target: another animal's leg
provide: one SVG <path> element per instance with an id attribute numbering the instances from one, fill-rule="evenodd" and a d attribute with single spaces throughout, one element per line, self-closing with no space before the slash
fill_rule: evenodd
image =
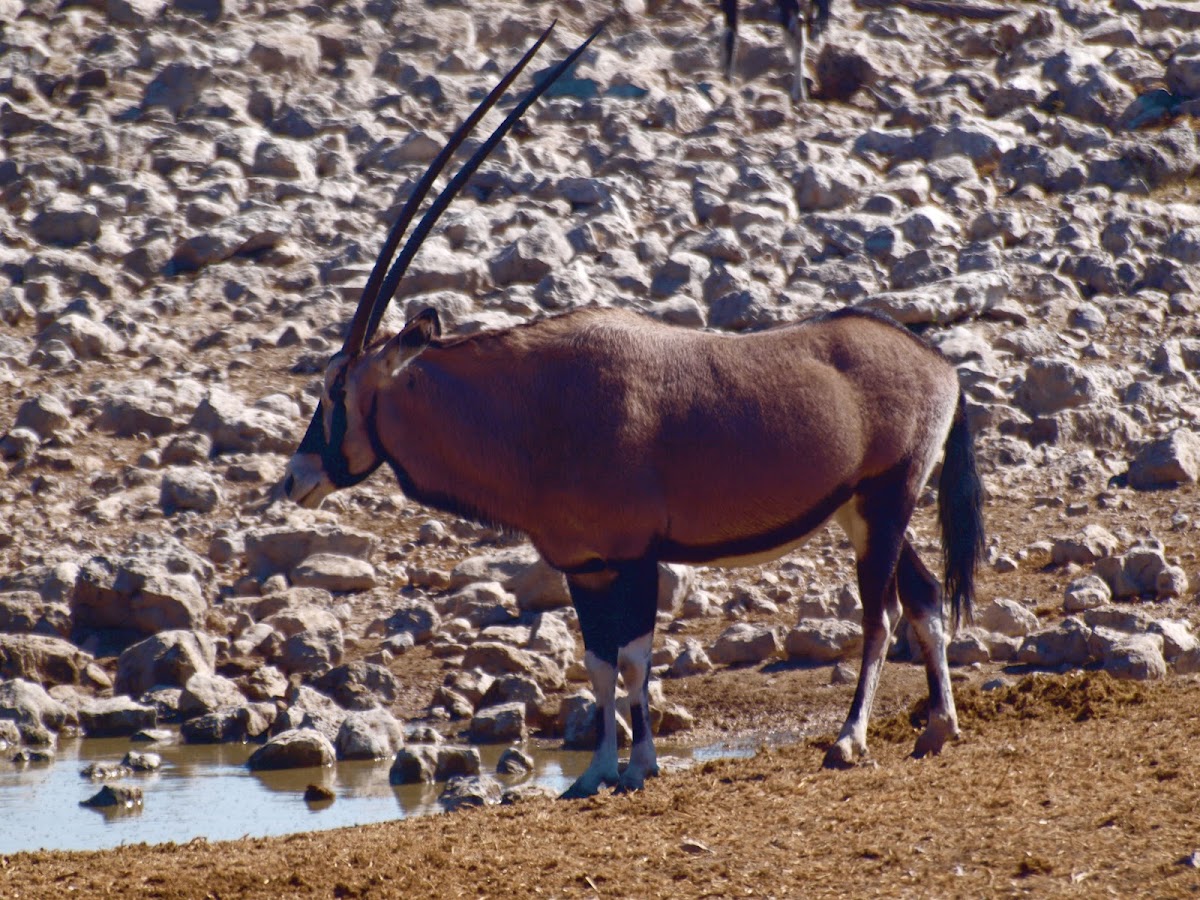
<path id="1" fill-rule="evenodd" d="M 652 630 L 620 648 L 618 657 L 620 672 L 630 699 L 630 714 L 633 739 L 629 763 L 621 774 L 617 790 L 621 792 L 642 789 L 646 777 L 658 775 L 658 767 L 651 729 L 648 691 L 653 635 Z M 657 573 L 655 573 L 655 589 L 657 589 Z"/>
<path id="2" fill-rule="evenodd" d="M 801 14 L 801 2 L 811 2 L 811 0 L 778 0 L 782 26 L 785 32 L 791 58 L 793 77 L 791 95 L 793 102 L 806 102 L 808 98 L 804 73 L 806 50 L 806 27 L 804 18 Z"/>
<path id="3" fill-rule="evenodd" d="M 939 752 L 947 739 L 958 738 L 959 730 L 946 653 L 947 639 L 944 626 L 942 592 L 937 580 L 925 566 L 907 539 L 901 551 L 896 577 L 900 598 L 911 625 L 925 664 L 929 689 L 929 719 L 926 729 L 918 738 L 914 752 L 917 757 Z"/>
<path id="4" fill-rule="evenodd" d="M 579 620 L 585 647 L 585 661 L 595 692 L 597 733 L 594 755 L 587 769 L 564 794 L 565 799 L 595 795 L 603 784 L 617 784 L 624 789 L 640 787 L 642 779 L 656 770 L 645 702 L 645 677 L 640 668 L 648 665 L 651 642 L 657 608 L 657 564 L 653 559 L 618 564 L 599 574 L 568 576 L 568 585 Z M 627 672 L 626 678 L 640 678 L 631 690 L 639 691 L 641 701 L 633 711 L 635 740 L 628 779 L 618 777 L 617 735 L 615 709 L 615 693 L 618 664 Z"/>
<path id="5" fill-rule="evenodd" d="M 721 46 L 722 67 L 726 81 L 733 81 L 737 46 L 738 14 L 738 0 L 721 0 L 721 6 L 725 22 Z"/>
<path id="6" fill-rule="evenodd" d="M 853 543 L 856 551 L 858 580 L 863 616 L 863 655 L 858 684 L 850 710 L 837 740 L 826 753 L 824 764 L 826 768 L 843 768 L 853 765 L 867 750 L 867 728 L 874 698 L 893 632 L 901 616 L 896 586 L 896 567 L 904 532 L 912 506 L 901 516 L 895 500 L 896 490 L 884 486 L 856 497 L 834 515 Z"/>

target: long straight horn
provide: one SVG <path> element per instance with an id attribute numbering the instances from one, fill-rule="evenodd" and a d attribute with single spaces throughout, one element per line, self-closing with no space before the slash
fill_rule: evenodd
<path id="1" fill-rule="evenodd" d="M 568 71 L 590 44 L 604 29 L 609 22 L 605 18 L 573 52 L 544 75 L 541 81 L 527 93 L 484 143 L 461 168 L 432 203 L 405 244 L 383 284 L 368 323 L 364 340 L 368 342 L 374 334 L 391 298 L 414 256 L 444 210 L 482 162 L 505 136 L 520 117 L 561 75 Z"/>
<path id="2" fill-rule="evenodd" d="M 343 346 L 343 352 L 357 353 L 362 349 L 369 331 L 374 333 L 374 327 L 368 329 L 368 321 L 396 248 L 433 183 L 451 157 L 483 117 L 508 88 L 548 38 L 557 23 L 555 19 L 525 54 L 461 124 L 429 166 L 414 188 L 389 232 L 360 298 L 359 304 Z"/>

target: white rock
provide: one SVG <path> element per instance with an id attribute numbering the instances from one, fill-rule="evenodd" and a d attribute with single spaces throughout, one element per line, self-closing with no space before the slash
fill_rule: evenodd
<path id="1" fill-rule="evenodd" d="M 861 627 L 853 622 L 836 619 L 803 619 L 787 634 L 784 644 L 784 649 L 789 659 L 807 662 L 834 662 L 856 654 L 862 647 L 863 636 Z"/>

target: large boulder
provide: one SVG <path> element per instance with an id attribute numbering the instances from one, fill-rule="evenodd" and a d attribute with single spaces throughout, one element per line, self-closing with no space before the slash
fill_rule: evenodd
<path id="1" fill-rule="evenodd" d="M 186 743 L 205 744 L 239 742 L 256 739 L 267 732 L 275 721 L 277 712 L 274 703 L 258 702 L 232 707 L 226 707 L 191 718 L 181 726 L 181 735 Z"/>
<path id="2" fill-rule="evenodd" d="M 472 719 L 469 729 L 469 740 L 475 744 L 494 743 L 510 743 L 524 741 L 527 735 L 526 724 L 526 704 L 520 700 L 493 706 L 478 711 Z"/>
<path id="3" fill-rule="evenodd" d="M 335 740 L 348 713 L 333 700 L 324 694 L 307 685 L 300 685 L 289 689 L 284 701 L 286 707 L 275 722 L 273 729 L 276 734 L 289 729 L 308 728 L 318 730 L 328 738 L 332 744 Z"/>
<path id="4" fill-rule="evenodd" d="M 367 561 L 374 550 L 376 539 L 373 535 L 351 529 L 327 525 L 317 525 L 306 528 L 288 526 L 267 528 L 248 531 L 245 536 L 246 561 L 251 575 L 262 580 L 276 573 L 288 574 L 308 558 L 317 554 L 327 554 Z"/>
<path id="5" fill-rule="evenodd" d="M 250 770 L 268 770 L 331 766 L 336 760 L 335 749 L 327 737 L 314 729 L 292 729 L 277 735 L 253 753 L 248 761 Z"/>
<path id="6" fill-rule="evenodd" d="M 390 706 L 399 696 L 400 685 L 395 676 L 383 666 L 360 661 L 335 667 L 312 681 L 315 687 L 332 698 L 342 707 L 349 710 L 368 710 L 381 705 Z"/>
<path id="7" fill-rule="evenodd" d="M 56 734 L 73 718 L 66 706 L 53 698 L 40 685 L 21 679 L 14 679 L 0 683 L 0 718 L 14 721 L 24 742 L 32 744 L 51 744 Z"/>
<path id="8" fill-rule="evenodd" d="M 121 629 L 150 634 L 173 629 L 199 630 L 203 625 L 209 607 L 201 586 L 213 578 L 213 565 L 176 542 L 147 543 L 145 547 L 122 556 L 97 556 L 86 562 L 80 569 L 71 601 L 73 624 L 77 632 L 98 629 Z"/>
<path id="9" fill-rule="evenodd" d="M 708 654 L 712 662 L 719 664 L 757 664 L 773 658 L 778 655 L 781 649 L 779 635 L 775 629 L 767 626 L 744 623 L 736 623 L 725 630 L 708 649 Z"/>
<path id="10" fill-rule="evenodd" d="M 218 674 L 198 673 L 187 679 L 179 700 L 179 713 L 185 718 L 202 715 L 224 708 L 244 706 L 246 699 L 234 681 Z"/>
<path id="11" fill-rule="evenodd" d="M 338 760 L 376 760 L 392 757 L 403 744 L 403 727 L 386 709 L 376 709 L 349 713 L 343 721 L 334 743 Z"/>
<path id="12" fill-rule="evenodd" d="M 1136 489 L 1148 490 L 1174 487 L 1182 484 L 1194 484 L 1200 476 L 1200 436 L 1187 429 L 1177 429 L 1166 437 L 1146 445 L 1132 461 L 1129 471 L 1129 484 Z"/>
<path id="13" fill-rule="evenodd" d="M 548 690 L 561 688 L 565 682 L 565 675 L 562 665 L 545 655 L 516 648 L 502 642 L 481 640 L 474 643 L 466 651 L 462 664 L 465 669 L 477 668 L 491 675 L 518 674 L 528 675 Z"/>
<path id="14" fill-rule="evenodd" d="M 834 662 L 855 654 L 861 650 L 863 640 L 862 627 L 855 623 L 836 619 L 803 619 L 785 636 L 784 649 L 789 659 L 805 662 L 825 663 Z"/>
<path id="15" fill-rule="evenodd" d="M 272 662 L 286 673 L 318 673 L 323 672 L 341 663 L 344 651 L 344 640 L 341 624 L 331 612 L 313 605 L 285 610 L 263 620 L 283 636 L 283 640 Z"/>
<path id="16" fill-rule="evenodd" d="M 44 599 L 38 592 L 27 590 L 0 592 L 0 632 L 11 634 L 23 634 L 30 633 L 65 638 L 69 637 L 71 628 L 69 607 L 63 603 Z"/>
<path id="17" fill-rule="evenodd" d="M 153 728 L 157 725 L 157 714 L 154 706 L 144 705 L 126 697 L 113 697 L 87 701 L 80 706 L 78 713 L 80 724 L 88 737 L 122 737 L 131 736 L 144 729 Z"/>
<path id="18" fill-rule="evenodd" d="M 0 678 L 21 678 L 45 685 L 80 684 L 81 677 L 93 658 L 70 642 L 57 637 L 30 634 L 20 635 L 0 634 Z"/>
<path id="19" fill-rule="evenodd" d="M 114 686 L 115 691 L 138 697 L 157 685 L 181 687 L 196 673 L 210 675 L 214 672 L 216 652 L 212 639 L 202 632 L 182 630 L 162 632 L 130 646 L 118 657 L 117 674 Z"/>

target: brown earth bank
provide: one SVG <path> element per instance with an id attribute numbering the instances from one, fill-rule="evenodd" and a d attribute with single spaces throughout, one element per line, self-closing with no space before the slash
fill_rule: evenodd
<path id="1" fill-rule="evenodd" d="M 1151 684 L 1115 681 L 1103 672 L 1028 675 L 1008 686 L 985 692 L 973 682 L 958 687 L 963 739 L 935 759 L 910 759 L 914 730 L 907 712 L 878 721 L 871 760 L 847 772 L 821 770 L 824 742 L 817 740 L 759 752 L 754 758 L 712 761 L 653 780 L 642 793 L 572 802 L 546 800 L 283 838 L 128 847 L 96 853 L 56 852 L 22 853 L 0 859 L 0 895 L 7 897 L 117 896 L 172 897 L 702 897 L 995 897 L 1192 896 L 1200 892 L 1200 773 L 1193 763 L 1200 740 L 1200 681 L 1189 675 Z M 762 672 L 740 673 L 747 704 L 773 689 Z"/>

